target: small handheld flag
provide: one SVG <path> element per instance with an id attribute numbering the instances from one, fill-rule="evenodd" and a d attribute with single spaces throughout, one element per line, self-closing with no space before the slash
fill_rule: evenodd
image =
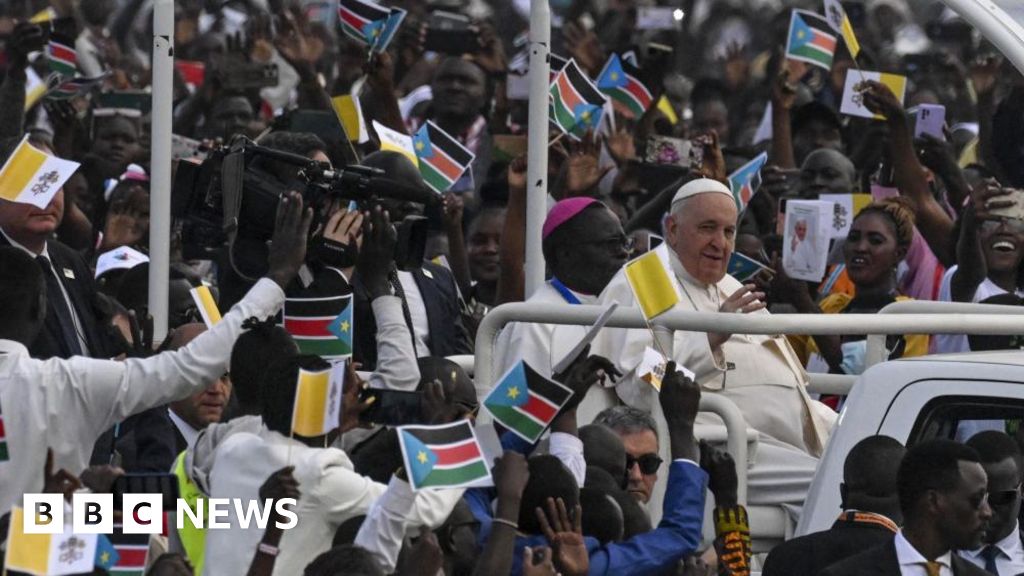
<path id="1" fill-rule="evenodd" d="M 798 9 L 794 9 L 792 13 L 785 57 L 830 70 L 832 65 L 837 39 L 827 19 L 813 12 Z"/>
<path id="2" fill-rule="evenodd" d="M 292 430 L 294 434 L 306 437 L 317 437 L 328 433 L 339 426 L 342 403 L 345 362 L 335 363 L 330 369 L 315 372 L 300 369 L 298 377 L 292 424 Z"/>
<path id="3" fill-rule="evenodd" d="M 418 490 L 426 488 L 450 488 L 489 484 L 491 480 L 490 470 L 485 462 L 482 449 L 468 420 L 461 420 L 451 424 L 439 426 L 405 426 L 397 428 L 404 465 L 413 489 Z"/>
<path id="4" fill-rule="evenodd" d="M 440 194 L 449 190 L 462 176 L 470 166 L 476 156 L 430 120 L 426 122 L 413 137 L 413 146 L 417 156 L 420 172 L 425 182 L 431 189 Z"/>
<path id="5" fill-rule="evenodd" d="M 55 73 L 63 76 L 72 77 L 76 74 L 77 68 L 77 59 L 76 52 L 74 48 L 74 42 L 57 34 L 51 34 L 47 47 L 47 57 L 50 70 Z"/>
<path id="6" fill-rule="evenodd" d="M 540 437 L 573 395 L 572 390 L 557 382 L 548 379 L 533 369 L 524 361 L 520 360 L 500 379 L 484 401 L 484 405 L 493 416 L 495 420 L 530 443 L 535 443 Z"/>
<path id="7" fill-rule="evenodd" d="M 612 54 L 597 79 L 597 85 L 599 90 L 624 106 L 632 112 L 634 116 L 639 119 L 646 111 L 653 101 L 653 96 L 650 91 L 639 78 L 639 68 L 633 64 L 621 58 L 616 54 Z"/>
<path id="8" fill-rule="evenodd" d="M 647 346 L 644 351 L 643 357 L 635 370 L 638 377 L 649 384 L 660 392 L 667 365 L 665 357 L 652 347 Z"/>
<path id="9" fill-rule="evenodd" d="M 44 576 L 58 576 L 93 572 L 97 543 L 97 534 L 73 534 L 70 525 L 65 525 L 63 534 L 31 534 L 24 531 L 24 509 L 15 506 L 11 512 L 5 562 L 5 570 Z"/>
<path id="10" fill-rule="evenodd" d="M 351 142 L 363 143 L 367 142 L 369 138 L 365 120 L 360 105 L 359 99 L 349 94 L 332 97 L 332 107 L 339 121 L 342 125 L 345 131 L 347 137 Z"/>
<path id="11" fill-rule="evenodd" d="M 406 14 L 404 10 L 393 8 L 388 8 L 368 0 L 340 0 L 338 12 L 344 33 L 351 38 L 363 44 L 370 46 L 371 52 L 380 53 L 386 50 L 388 45 L 393 38 Z"/>
<path id="12" fill-rule="evenodd" d="M 749 202 L 753 195 L 759 187 L 761 183 L 761 179 L 760 172 L 767 161 L 767 153 L 764 152 L 742 166 L 729 176 L 729 181 L 730 187 L 737 205 L 738 210 L 742 212 Z"/>
<path id="13" fill-rule="evenodd" d="M 649 320 L 670 309 L 679 301 L 679 296 L 656 251 L 651 251 L 625 264 L 625 273 L 630 286 L 643 313 L 645 319 Z"/>
<path id="14" fill-rule="evenodd" d="M 45 97 L 50 100 L 66 100 L 85 93 L 100 85 L 107 75 L 101 75 L 90 78 L 76 78 L 64 81 L 59 81 L 61 77 L 55 77 L 57 81 L 51 83 L 49 90 L 45 92 Z"/>
<path id="15" fill-rule="evenodd" d="M 190 293 L 196 305 L 205 325 L 210 329 L 221 320 L 221 315 L 209 287 L 204 285 L 190 289 Z"/>
<path id="16" fill-rule="evenodd" d="M 839 0 L 824 0 L 824 5 L 825 15 L 830 25 L 834 31 L 842 35 L 848 50 L 853 58 L 856 59 L 860 51 L 860 46 L 855 34 L 850 20 L 842 5 Z"/>
<path id="17" fill-rule="evenodd" d="M 328 360 L 345 358 L 352 355 L 353 330 L 352 299 L 351 295 L 321 298 L 294 298 L 286 300 L 284 310 L 284 327 L 295 339 L 302 354 L 314 354 Z"/>
<path id="18" fill-rule="evenodd" d="M 96 551 L 94 562 L 95 566 L 103 569 L 109 571 L 119 562 L 120 557 L 115 547 L 107 536 L 102 534 L 98 535 Z"/>
<path id="19" fill-rule="evenodd" d="M 758 274 L 763 270 L 767 270 L 771 271 L 771 269 L 760 262 L 738 252 L 733 252 L 730 257 L 727 269 L 727 273 L 732 276 L 738 281 L 743 283 L 749 280 Z"/>
<path id="20" fill-rule="evenodd" d="M 55 157 L 33 146 L 26 135 L 0 170 L 0 199 L 14 202 L 31 204 L 41 209 L 45 209 L 67 181 L 80 166 L 77 162 L 65 160 Z"/>
<path id="21" fill-rule="evenodd" d="M 407 157 L 414 164 L 418 166 L 418 159 L 413 145 L 412 138 L 406 134 L 393 130 L 373 120 L 372 125 L 379 139 L 381 151 L 392 151 L 397 152 Z"/>
<path id="22" fill-rule="evenodd" d="M 114 565 L 109 571 L 119 576 L 143 576 L 147 563 L 150 537 L 146 534 L 128 534 L 124 532 L 123 525 L 119 523 L 114 523 L 114 532 L 110 537 L 110 541 L 115 549 L 116 557 Z"/>
<path id="23" fill-rule="evenodd" d="M 550 88 L 551 100 L 551 119 L 562 132 L 576 138 L 582 137 L 589 130 L 596 130 L 600 122 L 606 98 L 591 82 L 579 68 L 573 59 L 557 75 Z"/>

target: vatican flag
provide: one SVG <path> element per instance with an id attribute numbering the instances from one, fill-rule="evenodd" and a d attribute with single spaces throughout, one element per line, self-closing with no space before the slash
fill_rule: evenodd
<path id="1" fill-rule="evenodd" d="M 679 297 L 656 251 L 651 251 L 627 263 L 625 267 L 625 274 L 644 316 L 648 320 L 670 309 L 679 301 Z"/>
<path id="2" fill-rule="evenodd" d="M 323 435 L 338 427 L 340 422 L 345 371 L 345 361 L 333 363 L 330 369 L 319 371 L 308 371 L 300 368 L 297 384 L 295 403 L 293 413 L 292 429 L 294 434 L 306 437 L 314 437 Z"/>
<path id="3" fill-rule="evenodd" d="M 78 163 L 54 157 L 33 146 L 26 136 L 0 170 L 0 199 L 13 202 L 32 204 L 41 209 L 45 209 L 67 181 L 79 167 Z"/>

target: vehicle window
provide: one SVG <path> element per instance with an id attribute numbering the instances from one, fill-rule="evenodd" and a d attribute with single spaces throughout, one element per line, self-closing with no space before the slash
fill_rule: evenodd
<path id="1" fill-rule="evenodd" d="M 1024 400 L 1016 399 L 970 396 L 942 396 L 929 401 L 922 409 L 907 441 L 908 448 L 921 441 L 937 438 L 951 439 L 964 442 L 976 433 L 986 430 L 1000 430 L 1015 436 L 1024 418 Z"/>

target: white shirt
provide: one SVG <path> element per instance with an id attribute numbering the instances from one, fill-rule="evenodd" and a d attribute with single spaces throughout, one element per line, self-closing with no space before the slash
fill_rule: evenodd
<path id="1" fill-rule="evenodd" d="M 168 415 L 172 422 L 186 442 L 189 449 L 194 445 L 199 432 L 175 413 L 173 409 L 168 408 Z"/>
<path id="2" fill-rule="evenodd" d="M 180 350 L 162 353 L 145 359 L 130 358 L 123 362 L 78 357 L 43 361 L 30 358 L 24 346 L 14 341 L 0 340 L 0 413 L 4 417 L 10 460 L 0 462 L 0 514 L 5 513 L 27 492 L 40 492 L 43 487 L 43 470 L 48 446 L 54 450 L 55 467 L 77 472 L 86 468 L 95 442 L 104 431 L 133 414 L 186 397 L 200 390 L 227 371 L 232 348 L 241 331 L 242 321 L 253 316 L 264 318 L 278 313 L 284 301 L 284 293 L 272 280 L 262 278 L 234 308 L 213 328 L 205 332 Z"/>
<path id="3" fill-rule="evenodd" d="M 968 338 L 966 334 L 936 334 L 931 337 L 930 352 L 934 354 L 965 352 L 970 350 Z M 993 296 L 1007 293 L 1007 292 L 986 277 L 977 288 L 971 302 L 977 303 Z M 945 272 L 941 282 L 938 299 L 940 301 L 952 302 L 951 286 L 952 278 L 957 269 L 955 264 Z M 1019 296 L 1024 297 L 1024 292 L 1019 290 L 1015 292 Z"/>
<path id="4" fill-rule="evenodd" d="M 897 558 L 902 576 L 928 576 L 926 565 L 927 561 L 924 556 L 913 547 L 900 531 L 895 537 L 895 545 Z M 952 558 L 952 552 L 948 551 L 934 560 L 941 565 L 939 576 L 954 576 L 951 566 Z"/>
<path id="5" fill-rule="evenodd" d="M 1015 523 L 1014 529 L 1005 537 L 994 544 L 1001 553 L 996 558 L 996 566 L 999 572 L 998 576 L 1015 576 L 1024 572 L 1024 547 L 1019 530 L 1019 523 Z M 985 569 L 985 560 L 982 554 L 987 545 L 975 550 L 962 550 L 958 552 L 960 556 L 980 568 Z"/>
<path id="6" fill-rule="evenodd" d="M 312 448 L 273 431 L 266 430 L 260 434 L 241 432 L 230 436 L 217 448 L 215 462 L 210 477 L 210 498 L 239 498 L 245 501 L 258 499 L 260 487 L 272 473 L 289 464 L 295 466 L 294 475 L 300 486 L 301 495 L 294 510 L 298 518 L 296 526 L 284 532 L 273 574 L 277 576 L 293 576 L 302 573 L 305 567 L 320 554 L 330 549 L 336 529 L 348 519 L 367 513 L 388 487 L 356 473 L 346 453 L 334 448 Z M 208 551 L 204 563 L 203 574 L 209 576 L 245 576 L 264 531 L 252 523 L 244 530 L 232 509 L 227 519 L 232 529 L 207 530 L 205 544 Z M 445 490 L 449 494 L 439 498 L 436 490 L 420 491 L 403 512 L 410 524 L 437 527 L 445 520 L 462 494 L 462 490 Z"/>
<path id="7" fill-rule="evenodd" d="M 423 298 L 412 272 L 398 271 L 398 278 L 405 294 L 405 299 L 409 309 L 416 341 L 416 353 L 418 357 L 432 356 L 429 345 L 429 322 Z"/>
<path id="8" fill-rule="evenodd" d="M 50 263 L 51 272 L 56 278 L 61 289 L 63 298 L 69 311 L 73 324 L 73 329 L 76 335 L 83 356 L 89 356 L 89 349 L 86 341 L 84 337 L 84 330 L 74 305 L 70 299 L 63 281 L 60 277 L 54 264 L 48 253 L 48 243 L 44 243 L 43 251 L 38 255 L 24 246 L 14 240 L 9 236 L 0 227 L 0 232 L 9 243 L 13 247 L 17 248 L 23 251 L 34 259 L 40 256 L 45 257 Z"/>

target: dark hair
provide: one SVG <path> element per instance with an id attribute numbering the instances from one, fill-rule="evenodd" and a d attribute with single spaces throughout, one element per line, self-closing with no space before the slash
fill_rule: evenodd
<path id="1" fill-rule="evenodd" d="M 31 319 L 30 312 L 38 309 L 39 295 L 45 293 L 45 286 L 41 268 L 34 259 L 20 249 L 8 246 L 0 246 L 0 326 L 15 328 Z"/>
<path id="2" fill-rule="evenodd" d="M 269 365 L 260 387 L 263 402 L 261 412 L 264 422 L 269 429 L 285 435 L 290 435 L 297 388 L 297 380 L 300 368 L 311 371 L 326 370 L 331 366 L 318 355 L 295 355 L 280 357 Z"/>
<path id="3" fill-rule="evenodd" d="M 592 465 L 588 465 L 586 469 L 584 487 L 607 491 L 614 491 L 622 489 L 623 477 L 616 478 L 605 469 Z"/>
<path id="4" fill-rule="evenodd" d="M 559 459 L 550 455 L 539 455 L 528 459 L 530 476 L 522 495 L 518 522 L 520 530 L 528 534 L 541 534 L 541 529 L 534 510 L 539 507 L 546 511 L 548 498 L 561 498 L 570 514 L 579 502 L 579 490 L 575 478 Z"/>
<path id="5" fill-rule="evenodd" d="M 588 465 L 596 466 L 604 470 L 613 478 L 622 481 L 626 474 L 626 452 L 622 440 L 615 431 L 602 424 L 591 424 L 579 428 L 578 435 L 583 445 L 584 458 Z"/>
<path id="6" fill-rule="evenodd" d="M 1013 460 L 1017 469 L 1019 478 L 1022 471 L 1022 456 L 1020 448 L 1015 440 L 1007 434 L 998 430 L 986 430 L 973 435 L 965 444 L 978 453 L 982 464 L 996 464 L 1008 458 Z"/>
<path id="7" fill-rule="evenodd" d="M 873 497 L 889 497 L 897 494 L 897 477 L 900 463 L 906 451 L 905 447 L 895 439 L 882 435 L 873 435 L 859 441 L 849 452 L 844 463 L 843 474 L 843 482 L 848 491 L 860 492 Z"/>
<path id="8" fill-rule="evenodd" d="M 365 514 L 350 518 L 337 527 L 332 543 L 332 547 L 336 547 L 346 545 L 353 544 L 356 537 L 366 518 Z"/>
<path id="9" fill-rule="evenodd" d="M 369 551 L 353 544 L 335 547 L 321 554 L 308 565 L 303 572 L 303 576 L 385 576 L 384 572 Z"/>
<path id="10" fill-rule="evenodd" d="M 232 378 L 233 392 L 243 409 L 256 410 L 261 404 L 261 382 L 270 364 L 277 358 L 298 354 L 298 347 L 291 335 L 282 327 L 276 324 L 272 316 L 262 321 L 252 316 L 243 322 L 242 327 L 244 331 L 237 339 L 232 349 L 229 370 Z"/>
<path id="11" fill-rule="evenodd" d="M 447 404 L 460 404 L 471 410 L 477 406 L 478 401 L 475 386 L 472 380 L 459 364 L 446 358 L 437 356 L 418 357 L 417 362 L 420 374 L 420 381 L 417 387 L 417 391 L 422 391 L 427 383 L 436 380 L 441 382 Z"/>
<path id="12" fill-rule="evenodd" d="M 915 215 L 909 200 L 903 197 L 895 197 L 873 202 L 861 210 L 856 217 L 856 220 L 868 214 L 877 213 L 887 217 L 892 224 L 894 229 L 897 245 L 908 249 L 914 238 Z"/>
<path id="13" fill-rule="evenodd" d="M 287 152 L 303 156 L 307 156 L 316 151 L 327 152 L 327 145 L 317 135 L 308 132 L 278 131 L 263 136 L 259 141 L 259 145 L 276 150 Z"/>
<path id="14" fill-rule="evenodd" d="M 639 534 L 647 533 L 653 529 L 652 523 L 647 513 L 638 500 L 627 492 L 621 491 L 608 492 L 618 503 L 623 515 L 624 529 L 622 539 L 627 540 Z"/>
<path id="15" fill-rule="evenodd" d="M 387 484 L 395 471 L 402 465 L 401 450 L 399 439 L 396 430 L 382 427 L 379 431 L 359 444 L 349 451 L 349 456 L 353 464 L 353 469 L 358 473 L 378 483 Z"/>
<path id="16" fill-rule="evenodd" d="M 583 487 L 580 491 L 580 503 L 582 510 L 582 527 L 584 535 L 595 538 L 603 544 L 621 540 L 624 529 L 623 512 L 614 498 L 608 493 L 602 490 Z"/>
<path id="17" fill-rule="evenodd" d="M 621 434 L 632 434 L 649 430 L 657 436 L 657 425 L 650 413 L 634 407 L 622 405 L 608 408 L 599 413 L 592 423 L 603 425 Z"/>
<path id="18" fill-rule="evenodd" d="M 954 441 L 945 439 L 932 439 L 916 445 L 909 449 L 901 462 L 898 473 L 898 490 L 901 510 L 906 520 L 910 521 L 920 500 L 931 490 L 948 491 L 954 489 L 960 479 L 959 463 L 962 461 L 980 463 L 980 457 L 974 449 Z"/>

